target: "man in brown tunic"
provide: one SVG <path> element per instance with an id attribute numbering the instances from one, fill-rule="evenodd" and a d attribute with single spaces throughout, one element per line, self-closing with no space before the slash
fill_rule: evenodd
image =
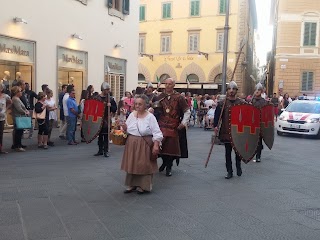
<path id="1" fill-rule="evenodd" d="M 221 125 L 219 133 L 219 138 L 221 142 L 225 144 L 225 153 L 226 163 L 227 175 L 224 177 L 227 179 L 233 178 L 232 159 L 231 155 L 232 151 L 232 146 L 230 141 L 231 137 L 231 131 L 229 127 L 229 109 L 233 106 L 240 103 L 245 102 L 236 96 L 238 88 L 237 89 L 237 84 L 232 80 L 227 87 L 227 95 L 225 100 L 219 102 L 215 112 L 214 121 L 214 126 L 215 134 L 218 134 L 218 130 L 219 118 L 222 113 L 221 121 Z M 240 176 L 242 175 L 241 162 L 241 158 L 236 152 L 236 161 L 237 175 Z M 222 110 L 223 106 L 224 104 L 224 108 Z"/>
<path id="2" fill-rule="evenodd" d="M 251 103 L 254 106 L 260 109 L 266 105 L 270 103 L 262 97 L 262 93 L 264 89 L 261 83 L 256 84 L 255 93 Z M 261 162 L 261 154 L 263 147 L 261 135 L 260 137 L 257 150 L 256 157 L 256 159 L 252 161 L 254 162 Z"/>
<path id="3" fill-rule="evenodd" d="M 170 176 L 173 174 L 171 172 L 173 160 L 181 157 L 181 151 L 178 131 L 186 127 L 191 113 L 189 108 L 184 98 L 178 93 L 174 91 L 175 81 L 171 78 L 165 79 L 165 88 L 164 92 L 160 94 L 156 99 L 161 102 L 161 107 L 162 111 L 159 117 L 158 123 L 162 132 L 164 137 L 162 143 L 162 147 L 160 151 L 160 155 L 163 159 L 163 163 L 159 170 L 161 173 L 166 167 L 166 176 Z M 187 146 L 184 147 L 187 148 Z"/>

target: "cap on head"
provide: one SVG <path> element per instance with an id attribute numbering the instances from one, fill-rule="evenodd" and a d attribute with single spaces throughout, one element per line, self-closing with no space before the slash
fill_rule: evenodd
<path id="1" fill-rule="evenodd" d="M 106 82 L 103 82 L 101 85 L 101 91 L 103 91 L 109 89 L 110 89 L 110 85 Z"/>
<path id="2" fill-rule="evenodd" d="M 255 90 L 263 90 L 264 89 L 263 85 L 259 82 L 255 87 Z"/>
<path id="3" fill-rule="evenodd" d="M 147 85 L 147 88 L 153 88 L 152 82 L 151 84 L 150 81 Z"/>
<path id="4" fill-rule="evenodd" d="M 228 84 L 227 89 L 237 89 L 238 91 L 238 89 L 237 85 L 235 81 L 232 81 Z"/>

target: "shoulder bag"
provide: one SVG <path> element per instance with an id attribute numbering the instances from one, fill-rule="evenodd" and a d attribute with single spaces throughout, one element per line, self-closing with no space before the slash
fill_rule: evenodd
<path id="1" fill-rule="evenodd" d="M 31 121 L 31 117 L 27 116 L 18 116 L 20 117 L 15 117 L 15 129 L 19 130 L 24 129 L 31 129 L 32 127 Z"/>

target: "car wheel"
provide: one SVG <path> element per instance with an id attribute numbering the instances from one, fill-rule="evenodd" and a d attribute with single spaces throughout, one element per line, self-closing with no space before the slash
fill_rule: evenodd
<path id="1" fill-rule="evenodd" d="M 277 135 L 282 136 L 284 134 L 282 132 L 278 131 L 277 130 Z"/>

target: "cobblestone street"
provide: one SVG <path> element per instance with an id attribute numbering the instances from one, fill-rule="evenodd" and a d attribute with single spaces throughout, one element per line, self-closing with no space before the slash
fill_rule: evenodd
<path id="1" fill-rule="evenodd" d="M 111 239 L 136 240 L 185 240 L 192 239 L 196 240 L 223 239 L 229 240 L 274 239 L 319 239 L 320 231 L 320 181 L 319 140 L 282 136 L 276 137 L 274 149 L 270 152 L 265 146 L 261 163 L 243 164 L 243 176 L 225 180 L 224 146 L 215 146 L 208 168 L 204 168 L 204 163 L 209 150 L 212 132 L 193 127 L 189 131 L 189 159 L 181 160 L 179 168 L 174 165 L 172 178 L 167 178 L 163 173 L 154 175 L 154 188 L 151 194 L 139 195 L 135 193 L 123 194 L 125 174 L 120 171 L 120 166 L 123 147 L 111 145 L 111 158 L 92 157 L 97 150 L 97 143 L 67 146 L 64 141 L 55 139 L 56 146 L 46 151 L 36 149 L 35 139 L 22 141 L 28 146 L 26 153 L 11 152 L 0 157 L 0 240 L 66 240 L 70 239 L 81 240 Z M 5 133 L 5 149 L 11 146 L 11 134 Z"/>

